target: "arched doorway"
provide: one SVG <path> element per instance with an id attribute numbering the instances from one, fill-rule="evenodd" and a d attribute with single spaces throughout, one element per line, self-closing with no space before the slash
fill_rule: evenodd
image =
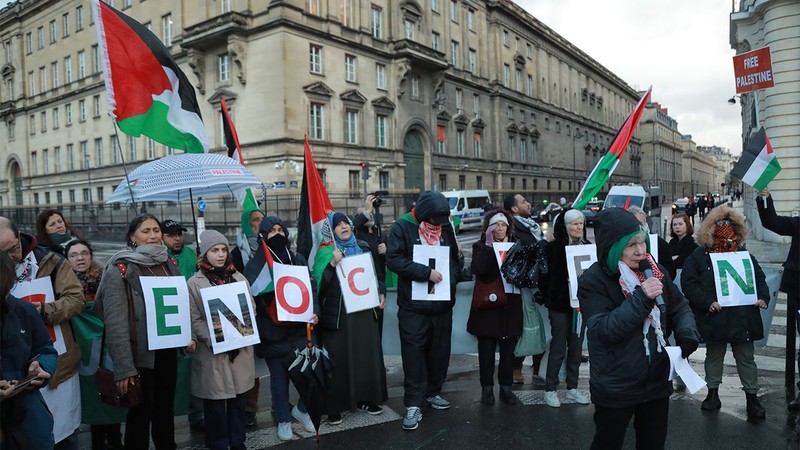
<path id="1" fill-rule="evenodd" d="M 21 169 L 17 161 L 13 160 L 9 165 L 8 176 L 10 185 L 9 188 L 13 193 L 11 196 L 13 205 L 18 206 L 23 206 L 22 182 L 23 182 Z"/>
<path id="2" fill-rule="evenodd" d="M 423 191 L 425 187 L 424 176 L 424 147 L 421 133 L 417 130 L 413 129 L 407 132 L 404 138 L 403 147 L 403 162 L 405 163 L 404 178 L 404 188 L 408 190 Z"/>

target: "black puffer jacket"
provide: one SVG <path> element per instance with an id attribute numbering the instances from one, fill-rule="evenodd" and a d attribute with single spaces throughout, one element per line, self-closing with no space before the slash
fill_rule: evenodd
<path id="1" fill-rule="evenodd" d="M 386 263 L 387 267 L 398 275 L 397 298 L 399 308 L 422 314 L 436 314 L 444 312 L 452 308 L 455 302 L 456 283 L 461 279 L 464 263 L 463 255 L 459 255 L 455 234 L 447 219 L 450 211 L 448 201 L 440 192 L 426 191 L 421 194 L 412 212 L 404 215 L 392 226 L 387 242 Z M 431 269 L 427 266 L 413 261 L 413 245 L 422 245 L 419 233 L 419 223 L 434 217 L 445 222 L 442 226 L 441 245 L 450 247 L 450 279 L 451 301 L 417 301 L 411 299 L 412 281 L 425 282 L 429 280 Z"/>
<path id="2" fill-rule="evenodd" d="M 572 313 L 573 309 L 570 304 L 568 267 L 565 248 L 569 243 L 570 239 L 568 235 L 564 218 L 565 210 L 555 218 L 553 234 L 554 240 L 547 243 L 545 248 L 548 262 L 548 272 L 539 279 L 538 285 L 544 296 L 545 306 L 549 309 L 561 312 Z M 591 244 L 588 240 L 581 238 L 581 244 Z"/>
<path id="3" fill-rule="evenodd" d="M 690 303 L 695 315 L 702 342 L 740 342 L 760 340 L 764 337 L 763 325 L 761 318 L 760 309 L 754 306 L 745 306 L 725 307 L 720 311 L 712 314 L 708 311 L 713 302 L 717 301 L 714 275 L 710 255 L 711 251 L 703 247 L 697 247 L 685 262 L 681 278 L 682 291 Z M 765 280 L 765 276 L 756 259 L 751 256 L 755 271 L 756 291 L 759 299 L 770 302 L 769 289 Z"/>
<path id="4" fill-rule="evenodd" d="M 760 196 L 755 200 L 763 227 L 781 236 L 791 236 L 790 248 L 786 260 L 783 264 L 784 270 L 780 287 L 780 291 L 790 294 L 798 295 L 800 290 L 800 217 L 778 216 L 775 210 L 773 200 L 770 194 L 766 199 L 766 204 Z"/>
<path id="5" fill-rule="evenodd" d="M 598 216 L 595 228 L 598 256 L 598 261 L 585 271 L 579 280 L 578 295 L 583 316 L 587 325 L 590 360 L 590 388 L 592 400 L 597 405 L 612 408 L 624 408 L 667 397 L 672 393 L 672 384 L 668 379 L 670 364 L 666 351 L 658 351 L 655 333 L 652 326 L 647 335 L 651 356 L 647 356 L 643 347 L 643 324 L 656 302 L 646 297 L 639 286 L 635 289 L 631 298 L 626 299 L 620 286 L 618 270 L 610 271 L 606 262 L 611 246 L 621 239 L 639 228 L 639 222 L 631 213 L 618 207 L 602 211 Z M 663 279 L 666 314 L 661 316 L 661 326 L 665 336 L 674 333 L 676 339 L 698 339 L 694 318 L 688 304 L 663 268 L 658 267 L 665 274 Z"/>

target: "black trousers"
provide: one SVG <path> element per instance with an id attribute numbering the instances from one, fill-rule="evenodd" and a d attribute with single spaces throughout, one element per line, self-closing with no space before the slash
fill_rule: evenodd
<path id="1" fill-rule="evenodd" d="M 245 394 L 240 394 L 233 398 L 216 400 L 203 399 L 204 412 L 205 436 L 206 447 L 211 450 L 226 450 L 230 447 L 235 447 L 243 445 L 246 439 L 245 430 Z"/>
<path id="2" fill-rule="evenodd" d="M 591 446 L 591 450 L 614 450 L 622 448 L 627 428 L 632 416 L 634 420 L 634 427 L 636 434 L 636 450 L 664 450 L 667 432 L 669 404 L 669 397 L 661 399 L 655 400 L 634 406 L 625 408 L 607 408 L 595 405 L 594 421 L 596 428 L 595 435 Z"/>
<path id="3" fill-rule="evenodd" d="M 499 347 L 500 357 L 498 367 L 498 384 L 501 386 L 511 386 L 513 382 L 514 358 L 514 349 L 517 339 L 513 337 L 503 339 L 499 339 L 492 337 L 478 336 L 479 370 L 481 387 L 490 387 L 494 385 L 493 381 L 495 364 L 495 351 Z"/>
<path id="4" fill-rule="evenodd" d="M 154 368 L 150 369 L 144 368 L 139 368 L 143 398 L 139 406 L 130 409 L 127 416 L 125 431 L 125 450 L 149 450 L 151 430 L 153 442 L 157 450 L 176 450 L 174 427 L 174 401 L 176 388 L 177 370 L 177 350 L 173 349 L 155 350 L 155 357 Z"/>
<path id="5" fill-rule="evenodd" d="M 400 308 L 398 312 L 398 320 L 404 376 L 404 403 L 406 407 L 416 406 L 421 407 L 425 404 L 426 398 L 434 396 L 440 393 L 447 374 L 451 349 L 452 309 L 439 314 L 429 315 L 416 313 Z"/>

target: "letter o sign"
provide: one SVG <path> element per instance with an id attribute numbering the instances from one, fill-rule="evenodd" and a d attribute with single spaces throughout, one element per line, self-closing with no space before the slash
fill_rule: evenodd
<path id="1" fill-rule="evenodd" d="M 290 314 L 296 315 L 304 313 L 310 307 L 310 295 L 306 285 L 303 281 L 295 277 L 289 276 L 285 276 L 278 279 L 276 286 L 276 299 L 284 310 Z M 299 288 L 301 295 L 301 301 L 297 307 L 287 304 L 285 293 L 286 285 L 290 283 L 295 285 Z"/>

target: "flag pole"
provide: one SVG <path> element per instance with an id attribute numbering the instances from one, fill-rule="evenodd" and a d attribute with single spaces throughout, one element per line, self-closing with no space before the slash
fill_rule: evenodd
<path id="1" fill-rule="evenodd" d="M 134 210 L 138 212 L 135 199 L 133 194 L 128 172 L 121 143 L 120 143 L 117 125 L 115 120 L 112 117 L 112 122 L 114 129 L 114 137 L 118 145 L 119 149 L 120 157 L 125 175 L 125 179 L 128 185 L 128 190 L 130 195 Z M 114 146 L 112 141 L 112 147 Z"/>

